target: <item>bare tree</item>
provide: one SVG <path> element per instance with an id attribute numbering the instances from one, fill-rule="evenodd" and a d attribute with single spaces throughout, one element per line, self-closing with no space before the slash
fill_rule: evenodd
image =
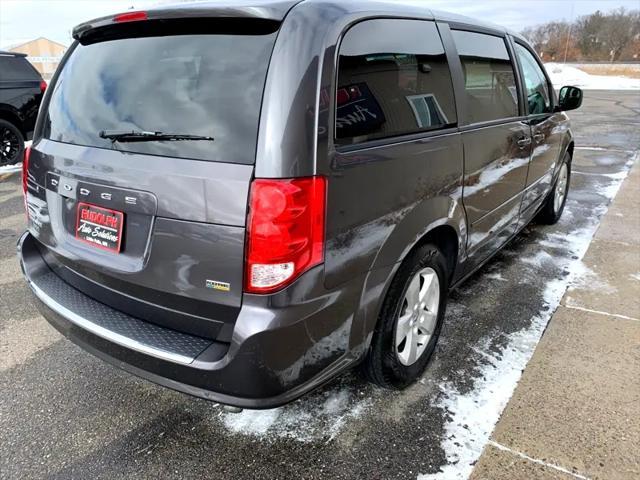
<path id="1" fill-rule="evenodd" d="M 598 11 L 593 14 L 581 17 L 573 24 L 565 22 L 551 22 L 541 25 L 527 28 L 522 33 L 532 44 L 544 60 L 554 60 L 563 58 L 567 60 L 589 59 L 599 61 L 608 60 L 613 62 L 623 59 L 637 59 L 640 55 L 636 48 L 640 41 L 640 10 L 629 11 L 621 8 L 608 13 Z"/>
<path id="2" fill-rule="evenodd" d="M 600 11 L 596 11 L 594 14 L 582 17 L 577 20 L 575 29 L 574 29 L 578 47 L 586 59 L 592 59 L 601 56 L 604 49 L 603 40 L 603 32 L 607 19 Z"/>
<path id="3" fill-rule="evenodd" d="M 628 12 L 623 7 L 608 15 L 602 32 L 604 45 L 608 52 L 611 62 L 617 61 L 620 57 L 621 53 L 627 45 L 633 38 L 638 28 L 638 17 L 637 12 Z"/>

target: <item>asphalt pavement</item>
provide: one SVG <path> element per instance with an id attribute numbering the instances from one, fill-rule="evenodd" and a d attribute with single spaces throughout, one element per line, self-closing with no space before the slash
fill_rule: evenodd
<path id="1" fill-rule="evenodd" d="M 350 372 L 293 404 L 276 410 L 228 413 L 216 405 L 150 384 L 101 362 L 60 336 L 38 313 L 21 275 L 15 255 L 15 244 L 25 224 L 18 174 L 0 179 L 0 479 L 33 478 L 105 478 L 321 479 L 466 478 L 483 450 L 526 365 L 569 284 L 586 280 L 581 260 L 609 204 L 636 157 L 640 142 L 640 93 L 587 91 L 583 107 L 571 115 L 577 146 L 566 212 L 557 226 L 530 225 L 496 257 L 452 295 L 440 344 L 433 362 L 421 381 L 402 393 L 375 389 Z"/>

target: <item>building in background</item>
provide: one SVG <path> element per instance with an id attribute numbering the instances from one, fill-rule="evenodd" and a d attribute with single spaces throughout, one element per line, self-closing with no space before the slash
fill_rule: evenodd
<path id="1" fill-rule="evenodd" d="M 16 45 L 11 46 L 5 50 L 27 54 L 27 58 L 40 73 L 45 80 L 50 80 L 68 47 L 64 45 L 46 38 L 41 37 L 34 40 Z"/>

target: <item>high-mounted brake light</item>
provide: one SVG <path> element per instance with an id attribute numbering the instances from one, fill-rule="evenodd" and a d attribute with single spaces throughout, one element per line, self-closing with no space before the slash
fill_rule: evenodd
<path id="1" fill-rule="evenodd" d="M 148 18 L 147 13 L 143 11 L 139 11 L 135 12 L 131 12 L 119 14 L 113 18 L 113 22 L 118 23 L 147 20 Z"/>
<path id="2" fill-rule="evenodd" d="M 40 85 L 40 89 L 41 93 L 44 93 L 47 87 L 47 85 L 46 81 L 42 80 L 41 79 Z"/>
<path id="3" fill-rule="evenodd" d="M 26 147 L 24 151 L 24 156 L 22 164 L 22 183 L 23 197 L 25 209 L 28 218 L 27 198 L 28 180 L 29 158 L 30 160 L 31 147 Z"/>
<path id="4" fill-rule="evenodd" d="M 293 179 L 255 179 L 251 185 L 248 222 L 245 291 L 251 293 L 271 293 L 289 284 L 301 274 L 324 260 L 326 178 L 318 176 Z"/>

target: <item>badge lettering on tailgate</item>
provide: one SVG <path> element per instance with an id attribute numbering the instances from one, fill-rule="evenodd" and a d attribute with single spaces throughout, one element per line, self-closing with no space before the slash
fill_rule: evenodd
<path id="1" fill-rule="evenodd" d="M 206 288 L 227 292 L 230 291 L 230 285 L 229 283 L 212 280 L 207 279 L 206 282 Z"/>

